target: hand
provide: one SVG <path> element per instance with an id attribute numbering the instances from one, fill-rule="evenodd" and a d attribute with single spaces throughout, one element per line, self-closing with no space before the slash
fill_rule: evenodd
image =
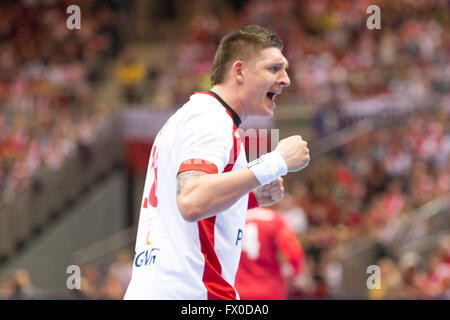
<path id="1" fill-rule="evenodd" d="M 260 206 L 268 206 L 272 205 L 284 198 L 284 191 L 283 180 L 280 176 L 277 179 L 268 184 L 261 186 L 257 188 L 253 191 L 256 198 Z"/>
<path id="2" fill-rule="evenodd" d="M 295 135 L 281 140 L 278 144 L 276 148 L 284 159 L 289 172 L 295 172 L 300 170 L 306 167 L 309 163 L 310 159 L 309 150 L 307 147 L 307 142 L 302 139 L 300 135 Z"/>

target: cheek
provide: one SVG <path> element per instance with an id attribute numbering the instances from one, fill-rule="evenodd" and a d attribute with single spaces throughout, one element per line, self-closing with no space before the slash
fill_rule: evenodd
<path id="1" fill-rule="evenodd" d="M 253 95 L 254 94 L 265 94 L 270 88 L 273 83 L 267 76 L 266 74 L 262 73 L 257 73 L 259 74 L 254 73 L 248 79 L 248 84 Z"/>
<path id="2" fill-rule="evenodd" d="M 247 98 L 248 96 L 248 101 L 251 105 L 255 105 L 256 107 L 261 104 L 261 102 L 265 99 L 267 90 L 263 87 L 259 86 L 253 86 L 246 92 L 248 93 Z"/>
<path id="3" fill-rule="evenodd" d="M 267 93 L 270 88 L 271 87 L 266 84 L 268 83 L 262 83 L 255 89 L 254 96 L 254 97 L 258 99 L 259 100 L 264 100 L 266 97 Z"/>

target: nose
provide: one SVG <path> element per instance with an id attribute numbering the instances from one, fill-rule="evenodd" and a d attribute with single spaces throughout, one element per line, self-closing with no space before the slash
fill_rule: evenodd
<path id="1" fill-rule="evenodd" d="M 291 83 L 290 79 L 287 73 L 286 69 L 282 69 L 279 80 L 279 84 L 284 87 L 286 87 L 290 85 Z"/>

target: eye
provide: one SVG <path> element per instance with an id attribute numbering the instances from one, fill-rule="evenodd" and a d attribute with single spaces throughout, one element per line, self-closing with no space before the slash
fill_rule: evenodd
<path id="1" fill-rule="evenodd" d="M 280 69 L 280 67 L 278 66 L 273 66 L 269 68 L 270 70 L 270 71 L 274 72 L 278 72 Z"/>

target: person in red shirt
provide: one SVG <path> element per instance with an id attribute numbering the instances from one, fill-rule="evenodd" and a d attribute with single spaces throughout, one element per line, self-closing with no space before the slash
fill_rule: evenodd
<path id="1" fill-rule="evenodd" d="M 240 261 L 235 281 L 235 285 L 241 300 L 286 300 L 288 289 L 282 271 L 282 263 L 279 258 L 280 252 L 285 259 L 292 268 L 292 276 L 297 276 L 301 271 L 304 260 L 304 253 L 302 248 L 296 237 L 295 233 L 285 220 L 282 213 L 268 208 L 257 207 L 248 210 L 247 214 Z"/>

